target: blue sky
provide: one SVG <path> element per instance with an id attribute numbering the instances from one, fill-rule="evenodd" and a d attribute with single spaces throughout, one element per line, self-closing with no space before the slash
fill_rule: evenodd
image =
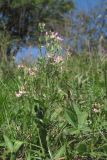
<path id="1" fill-rule="evenodd" d="M 26 47 L 24 48 L 23 48 L 17 53 L 16 58 L 16 63 L 18 63 L 22 60 L 25 59 L 29 60 L 27 61 L 29 62 L 33 60 L 38 57 L 40 56 L 38 55 L 40 55 L 44 56 L 46 52 L 46 48 L 45 47 L 41 47 L 41 50 L 36 47 L 28 48 L 30 47 Z"/>
<path id="2" fill-rule="evenodd" d="M 104 0 L 75 0 L 76 4 L 76 7 L 80 10 L 84 10 L 89 11 L 94 7 L 100 3 L 100 2 Z"/>

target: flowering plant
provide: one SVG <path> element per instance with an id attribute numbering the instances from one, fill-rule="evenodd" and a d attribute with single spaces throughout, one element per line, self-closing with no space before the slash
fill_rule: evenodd
<path id="1" fill-rule="evenodd" d="M 52 32 L 50 31 L 45 33 L 47 34 L 45 35 L 46 39 L 46 45 L 47 53 L 50 54 L 55 55 L 59 55 L 60 54 L 61 56 L 62 52 L 62 45 L 63 39 L 59 34 L 58 32 Z"/>
<path id="2" fill-rule="evenodd" d="M 48 56 L 50 56 L 61 55 L 63 51 L 62 45 L 63 41 L 63 37 L 57 32 L 47 31 L 46 32 L 45 25 L 44 23 L 40 23 L 39 26 L 41 34 L 40 35 L 39 40 L 40 46 L 45 44 L 42 43 L 45 43 L 46 52 Z"/>

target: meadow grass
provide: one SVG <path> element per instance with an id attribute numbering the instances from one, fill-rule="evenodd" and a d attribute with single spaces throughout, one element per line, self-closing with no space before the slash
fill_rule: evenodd
<path id="1" fill-rule="evenodd" d="M 54 57 L 46 58 L 39 58 L 36 63 L 31 66 L 23 64 L 17 66 L 13 64 L 1 65 L 0 70 L 0 155 L 1 159 L 6 160 L 24 159 L 27 160 L 89 160 L 106 160 L 107 158 L 107 68 L 106 57 L 102 56 L 91 56 L 83 54 L 84 55 L 69 55 L 61 59 L 61 57 L 55 59 Z"/>

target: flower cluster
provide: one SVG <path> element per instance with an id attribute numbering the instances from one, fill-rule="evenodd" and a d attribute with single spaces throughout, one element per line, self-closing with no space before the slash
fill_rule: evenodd
<path id="1" fill-rule="evenodd" d="M 101 107 L 99 103 L 95 103 L 91 106 L 93 107 L 93 112 L 96 113 L 100 113 L 101 111 Z"/>
<path id="2" fill-rule="evenodd" d="M 19 91 L 15 93 L 16 97 L 20 97 L 25 94 L 26 94 L 26 91 L 24 86 L 22 86 Z"/>
<path id="3" fill-rule="evenodd" d="M 37 68 L 36 67 L 34 68 L 28 68 L 28 74 L 31 76 L 35 76 L 36 72 L 37 72 Z"/>
<path id="4" fill-rule="evenodd" d="M 18 65 L 18 69 L 20 69 L 24 71 L 23 73 L 25 74 L 23 75 L 25 79 L 28 78 L 26 79 L 30 78 L 29 79 L 36 76 L 36 74 L 38 70 L 36 66 L 34 67 L 29 67 L 23 64 L 19 64 L 21 65 Z M 21 87 L 20 88 L 16 93 L 15 91 L 15 96 L 18 97 L 22 97 L 22 96 L 27 94 L 29 92 L 26 92 L 26 87 L 27 83 L 26 85 L 27 81 L 25 81 L 24 85 Z M 18 77 L 21 82 L 21 77 L 20 76 Z"/>
<path id="5" fill-rule="evenodd" d="M 18 67 L 18 69 L 22 69 L 25 68 L 25 65 L 23 64 L 19 64 Z"/>
<path id="6" fill-rule="evenodd" d="M 63 40 L 62 36 L 59 36 L 61 35 L 57 32 L 53 32 L 49 31 L 51 32 L 46 32 L 45 36 L 46 44 L 46 48 L 48 55 L 50 53 L 52 55 L 56 55 L 54 54 L 58 55 L 61 55 L 62 53 L 62 44 Z"/>
<path id="7" fill-rule="evenodd" d="M 55 56 L 54 58 L 54 62 L 57 64 L 61 62 L 63 62 L 63 57 L 61 56 Z"/>
<path id="8" fill-rule="evenodd" d="M 54 39 L 55 41 L 55 39 L 59 41 L 63 41 L 63 39 L 59 34 L 58 32 L 53 32 L 49 31 L 51 32 L 46 32 L 46 36 L 51 39 Z"/>
<path id="9" fill-rule="evenodd" d="M 30 76 L 35 76 L 37 71 L 37 68 L 35 67 L 31 68 L 33 67 L 27 67 L 27 66 L 23 64 L 19 64 L 21 65 L 18 65 L 18 69 L 23 69 L 26 73 L 27 74 Z"/>

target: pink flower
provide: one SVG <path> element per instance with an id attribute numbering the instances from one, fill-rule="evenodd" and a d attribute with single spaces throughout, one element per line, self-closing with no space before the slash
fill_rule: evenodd
<path id="1" fill-rule="evenodd" d="M 63 57 L 62 56 L 58 56 L 54 58 L 54 62 L 57 63 L 59 63 L 63 61 Z"/>
<path id="2" fill-rule="evenodd" d="M 20 91 L 15 93 L 16 97 L 21 97 L 22 95 L 22 93 Z"/>
<path id="3" fill-rule="evenodd" d="M 48 32 L 46 32 L 46 35 L 48 35 Z"/>
<path id="4" fill-rule="evenodd" d="M 95 108 L 92 110 L 96 113 L 100 113 L 100 109 Z"/>
<path id="5" fill-rule="evenodd" d="M 55 36 L 58 36 L 58 32 L 57 33 L 56 31 Z"/>
<path id="6" fill-rule="evenodd" d="M 24 94 L 26 94 L 26 92 L 24 87 L 23 85 L 19 91 L 15 93 L 16 97 L 20 97 Z"/>
<path id="7" fill-rule="evenodd" d="M 28 72 L 30 76 L 35 76 L 36 72 L 37 72 L 37 68 L 36 67 L 34 68 L 30 68 L 29 67 Z"/>
<path id="8" fill-rule="evenodd" d="M 26 67 L 22 64 L 20 64 L 19 66 L 18 64 L 18 69 L 20 69 Z"/>
<path id="9" fill-rule="evenodd" d="M 55 37 L 58 39 L 56 40 L 62 41 L 64 41 L 62 40 L 64 39 L 59 36 Z"/>
<path id="10" fill-rule="evenodd" d="M 101 111 L 101 107 L 99 103 L 95 103 L 91 106 L 93 107 L 93 112 L 98 113 L 102 112 Z"/>

